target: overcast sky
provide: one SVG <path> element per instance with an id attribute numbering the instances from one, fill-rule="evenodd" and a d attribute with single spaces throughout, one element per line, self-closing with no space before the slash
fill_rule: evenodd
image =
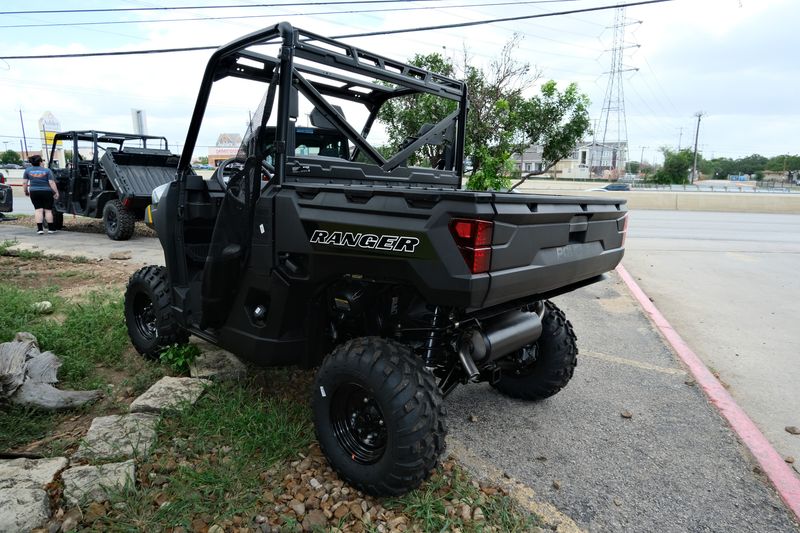
<path id="1" fill-rule="evenodd" d="M 658 147 L 687 147 L 693 143 L 697 111 L 703 111 L 699 144 L 704 156 L 740 157 L 756 152 L 767 156 L 800 153 L 800 113 L 796 94 L 800 85 L 800 64 L 796 51 L 800 3 L 795 0 L 675 0 L 667 3 L 627 9 L 625 66 L 634 69 L 623 75 L 630 159 L 659 160 Z M 0 14 L 0 56 L 148 49 L 222 44 L 248 32 L 284 20 L 324 36 L 451 23 L 565 10 L 617 3 L 610 0 L 583 0 L 512 4 L 507 0 L 434 0 L 415 2 L 313 6 L 314 0 L 300 6 L 72 14 Z M 150 134 L 165 135 L 173 146 L 182 146 L 202 73 L 210 50 L 190 53 L 101 58 L 0 61 L 0 143 L 17 150 L 22 133 L 19 113 L 21 109 L 30 149 L 40 147 L 37 120 L 48 110 L 60 120 L 62 130 L 79 129 L 132 130 L 131 108 L 145 109 Z M 543 79 L 555 79 L 563 86 L 574 80 L 592 99 L 592 120 L 599 119 L 610 70 L 614 10 L 412 34 L 350 39 L 354 45 L 404 61 L 417 52 L 439 52 L 458 56 L 466 46 L 475 63 L 488 62 L 516 31 L 523 38 L 514 56 L 539 68 Z M 292 0 L 180 0 L 32 1 L 2 0 L 0 10 L 111 8 L 245 4 L 287 4 Z M 220 132 L 243 132 L 245 119 L 240 108 L 255 109 L 258 97 L 249 95 L 228 96 L 230 113 L 214 116 L 203 132 L 196 155 L 202 155 Z M 113 21 L 128 23 L 84 26 L 39 26 L 43 24 Z M 247 16 L 226 20 L 154 22 L 162 19 Z M 612 120 L 607 137 L 616 137 L 616 121 Z M 404 11 L 342 12 L 391 9 Z M 507 5 L 464 7 L 488 3 Z"/>

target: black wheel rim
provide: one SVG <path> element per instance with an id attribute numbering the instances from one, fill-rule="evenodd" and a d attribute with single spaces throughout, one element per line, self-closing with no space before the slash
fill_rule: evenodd
<path id="1" fill-rule="evenodd" d="M 332 398 L 331 407 L 331 417 L 335 436 L 340 445 L 353 461 L 362 464 L 373 464 L 380 460 L 385 451 L 388 439 L 388 434 L 383 414 L 373 395 L 360 385 L 349 383 L 339 387 Z"/>
<path id="2" fill-rule="evenodd" d="M 117 215 L 113 209 L 109 209 L 107 213 L 106 222 L 108 230 L 112 233 L 116 232 L 118 223 L 117 219 Z"/>
<path id="3" fill-rule="evenodd" d="M 133 312 L 136 328 L 139 334 L 146 339 L 150 340 L 155 339 L 157 335 L 156 316 L 151 298 L 147 294 L 139 292 L 134 298 L 133 305 Z"/>

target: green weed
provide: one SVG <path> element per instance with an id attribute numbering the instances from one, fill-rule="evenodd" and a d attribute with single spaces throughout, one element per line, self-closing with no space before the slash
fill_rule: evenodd
<path id="1" fill-rule="evenodd" d="M 55 414 L 26 407 L 7 405 L 0 408 L 0 451 L 10 450 L 16 447 L 44 437 L 56 426 L 57 415 Z"/>
<path id="2" fill-rule="evenodd" d="M 422 487 L 403 496 L 385 501 L 384 506 L 407 515 L 424 531 L 451 531 L 457 528 L 465 533 L 482 531 L 493 525 L 495 531 L 511 533 L 530 530 L 539 524 L 537 517 L 520 511 L 509 496 L 499 493 L 490 495 L 483 492 L 457 465 L 453 465 L 449 472 L 444 472 L 441 467 Z M 473 509 L 480 508 L 484 516 L 482 521 L 465 520 L 461 515 L 459 506 L 453 506 L 453 501 L 466 505 Z"/>
<path id="3" fill-rule="evenodd" d="M 111 503 L 125 502 L 125 507 L 103 519 L 101 529 L 161 531 L 174 526 L 189 528 L 194 517 L 207 514 L 218 520 L 255 513 L 263 490 L 261 475 L 277 462 L 295 456 L 309 445 L 313 437 L 307 406 L 282 399 L 262 397 L 256 388 L 242 385 L 216 384 L 211 386 L 194 407 L 162 421 L 158 431 L 158 445 L 153 455 L 173 457 L 180 465 L 169 475 L 166 485 L 150 485 L 146 482 L 135 488 L 115 494 Z M 159 499 L 169 501 L 169 505 L 153 505 Z M 181 466 L 181 461 L 189 461 L 191 465 Z"/>
<path id="4" fill-rule="evenodd" d="M 170 368 L 177 374 L 185 374 L 189 372 L 189 367 L 200 354 L 199 348 L 193 344 L 187 344 L 183 345 L 175 344 L 165 349 L 159 356 L 159 361 Z"/>

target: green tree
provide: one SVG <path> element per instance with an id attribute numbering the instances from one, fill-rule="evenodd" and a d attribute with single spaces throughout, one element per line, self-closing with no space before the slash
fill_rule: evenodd
<path id="1" fill-rule="evenodd" d="M 640 162 L 636 161 L 628 161 L 626 164 L 626 172 L 634 174 L 638 174 L 639 173 L 642 166 Z"/>
<path id="2" fill-rule="evenodd" d="M 765 170 L 768 160 L 769 159 L 758 154 L 752 154 L 752 155 L 739 159 L 736 161 L 739 171 L 743 174 L 752 175 L 759 171 Z"/>
<path id="3" fill-rule="evenodd" d="M 408 137 L 418 134 L 424 124 L 435 124 L 455 110 L 456 106 L 455 102 L 428 94 L 416 94 L 410 96 L 394 98 L 382 106 L 378 118 L 386 124 L 389 138 L 388 154 L 393 154 L 404 144 Z M 448 76 L 453 76 L 453 64 L 439 53 L 425 55 L 417 54 L 409 61 L 412 65 Z M 415 154 L 410 157 L 409 163 L 413 165 L 433 166 L 442 155 L 443 147 L 427 145 L 423 148 L 424 160 Z"/>
<path id="4" fill-rule="evenodd" d="M 694 155 L 692 151 L 688 149 L 684 149 L 679 151 L 674 151 L 663 147 L 662 151 L 664 155 L 664 165 L 654 175 L 653 179 L 656 183 L 665 184 L 684 184 L 688 183 L 689 177 L 693 162 Z"/>
<path id="5" fill-rule="evenodd" d="M 456 65 L 440 54 L 417 55 L 410 60 L 411 64 L 448 76 L 464 78 L 467 88 L 469 110 L 466 128 L 465 156 L 472 162 L 467 188 L 480 190 L 509 188 L 511 179 L 519 176 L 511 156 L 520 152 L 529 144 L 542 144 L 543 154 L 544 172 L 570 153 L 589 129 L 588 97 L 580 93 L 576 84 L 571 84 L 561 93 L 553 80 L 542 84 L 539 94 L 527 99 L 523 93 L 532 89 L 540 75 L 529 64 L 517 62 L 513 54 L 520 38 L 516 35 L 504 47 L 499 57 L 485 70 L 473 66 L 466 51 L 460 65 Z M 454 103 L 431 95 L 415 95 L 391 100 L 382 107 L 379 117 L 386 125 L 391 145 L 396 149 L 410 136 L 417 134 L 422 125 L 439 121 L 455 109 Z M 441 155 L 441 147 L 428 147 L 421 160 L 411 160 L 412 164 L 434 164 Z"/>
<path id="6" fill-rule="evenodd" d="M 0 163 L 5 164 L 22 164 L 22 160 L 20 154 L 13 150 L 6 150 L 0 154 Z"/>
<path id="7" fill-rule="evenodd" d="M 207 165 L 208 163 L 208 157 L 206 156 L 200 156 L 198 159 L 198 163 L 203 165 Z"/>
<path id="8" fill-rule="evenodd" d="M 765 169 L 773 172 L 780 171 L 780 172 L 787 171 L 791 171 L 800 169 L 800 155 L 793 155 L 785 154 L 770 158 L 767 163 Z"/>

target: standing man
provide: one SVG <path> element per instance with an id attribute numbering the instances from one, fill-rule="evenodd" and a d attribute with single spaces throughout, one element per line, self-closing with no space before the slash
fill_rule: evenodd
<path id="1" fill-rule="evenodd" d="M 54 176 L 50 169 L 41 166 L 42 158 L 40 155 L 33 155 L 28 159 L 32 166 L 27 168 L 24 172 L 23 179 L 23 190 L 26 196 L 30 196 L 33 205 L 35 209 L 35 221 L 37 225 L 37 232 L 40 236 L 44 233 L 43 226 L 43 219 L 47 221 L 49 234 L 55 233 L 55 230 L 51 230 L 50 226 L 53 222 L 53 210 L 54 199 L 58 199 L 59 195 L 57 187 L 54 180 Z"/>

